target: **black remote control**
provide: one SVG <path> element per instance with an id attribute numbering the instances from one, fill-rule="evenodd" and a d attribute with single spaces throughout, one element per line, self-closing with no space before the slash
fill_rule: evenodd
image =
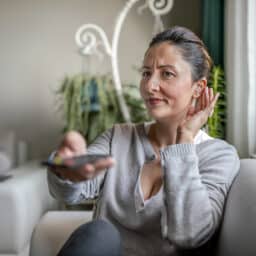
<path id="1" fill-rule="evenodd" d="M 85 154 L 83 155 L 76 156 L 69 158 L 62 158 L 59 156 L 54 157 L 53 159 L 49 159 L 45 161 L 42 162 L 42 165 L 55 168 L 72 169 L 77 169 L 84 165 L 88 163 L 92 164 L 101 159 L 105 159 L 109 157 L 111 157 L 111 155 L 103 154 Z"/>

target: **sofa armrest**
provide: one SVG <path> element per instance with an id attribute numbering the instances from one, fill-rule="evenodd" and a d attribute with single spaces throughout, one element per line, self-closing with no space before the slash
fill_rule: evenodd
<path id="1" fill-rule="evenodd" d="M 35 162 L 30 162 L 11 171 L 13 177 L 10 179 L 0 183 L 0 210 L 1 214 L 0 223 L 0 253 L 17 253 L 23 249 L 30 243 L 31 236 L 34 228 L 43 214 L 47 211 L 53 209 L 57 209 L 57 202 L 49 195 L 46 174 L 46 169 L 39 166 L 39 164 Z"/>
<path id="2" fill-rule="evenodd" d="M 92 220 L 93 212 L 91 211 L 50 211 L 45 214 L 37 225 L 32 236 L 30 252 L 30 256 L 55 256 L 74 230 L 83 224 Z"/>
<path id="3" fill-rule="evenodd" d="M 256 230 L 256 223 L 255 219 L 256 213 L 256 187 L 255 183 L 256 179 L 256 159 L 241 159 L 240 171 L 233 183 L 228 195 L 225 207 L 224 215 L 220 231 L 217 247 L 217 252 L 213 255 L 220 256 L 239 256 L 244 255 L 249 256 L 256 255 L 256 246 L 255 242 Z"/>

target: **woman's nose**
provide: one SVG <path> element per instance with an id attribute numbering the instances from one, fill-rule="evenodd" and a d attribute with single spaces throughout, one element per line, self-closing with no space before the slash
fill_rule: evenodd
<path id="1" fill-rule="evenodd" d="M 158 91 L 160 88 L 160 80 L 155 77 L 152 77 L 148 82 L 148 86 L 150 90 L 154 91 Z"/>

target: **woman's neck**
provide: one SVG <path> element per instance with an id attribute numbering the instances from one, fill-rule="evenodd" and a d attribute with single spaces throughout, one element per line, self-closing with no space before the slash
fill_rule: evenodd
<path id="1" fill-rule="evenodd" d="M 159 122 L 157 121 L 151 125 L 149 131 L 149 138 L 151 142 L 154 146 L 158 148 L 162 148 L 168 145 L 176 144 L 177 135 L 177 131 L 178 125 L 176 122 L 171 123 L 169 122 L 167 123 L 163 122 Z"/>

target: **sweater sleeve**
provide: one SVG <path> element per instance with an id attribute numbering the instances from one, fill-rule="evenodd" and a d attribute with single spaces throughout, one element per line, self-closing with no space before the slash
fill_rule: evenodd
<path id="1" fill-rule="evenodd" d="M 62 202 L 69 204 L 77 204 L 82 203 L 87 200 L 97 198 L 99 194 L 101 186 L 105 176 L 106 170 L 104 170 L 98 174 L 95 178 L 80 182 L 72 182 L 68 180 L 64 180 L 58 177 L 52 172 L 48 170 L 47 173 L 49 191 L 53 197 Z M 87 149 L 87 153 L 92 154 L 109 154 L 110 152 L 112 132 L 113 132 L 113 128 L 108 130 L 98 137 Z"/>
<path id="2" fill-rule="evenodd" d="M 197 247 L 205 243 L 213 234 L 216 230 L 220 222 L 222 215 L 226 196 L 235 177 L 238 173 L 240 162 L 234 147 L 223 141 L 215 139 L 209 140 L 198 145 L 192 144 L 178 144 L 169 146 L 161 150 L 161 164 L 164 171 L 163 179 L 164 189 L 164 205 L 162 217 L 162 231 L 163 235 L 178 247 L 187 248 L 192 248 Z"/>

